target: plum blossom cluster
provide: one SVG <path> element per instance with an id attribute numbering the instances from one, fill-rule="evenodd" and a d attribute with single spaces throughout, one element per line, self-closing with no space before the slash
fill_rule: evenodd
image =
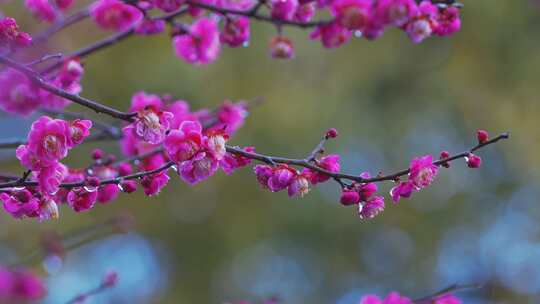
<path id="1" fill-rule="evenodd" d="M 0 265 L 0 303 L 24 303 L 41 299 L 46 293 L 45 283 L 38 277 L 29 271 L 24 269 L 10 269 Z"/>
<path id="2" fill-rule="evenodd" d="M 313 29 L 308 37 L 313 40 L 320 40 L 324 48 L 336 48 L 345 44 L 353 37 L 364 37 L 369 40 L 378 39 L 389 27 L 395 27 L 404 31 L 414 43 L 418 43 L 432 36 L 448 36 L 458 31 L 461 26 L 459 4 L 453 1 L 378 0 L 239 0 L 147 0 L 143 1 L 115 0 L 96 0 L 88 8 L 88 15 L 102 29 L 142 35 L 151 35 L 164 32 L 167 22 L 171 26 L 173 48 L 176 55 L 187 63 L 194 64 L 209 64 L 217 59 L 224 45 L 233 48 L 249 45 L 252 20 L 273 24 L 278 30 L 278 34 L 270 39 L 268 46 L 269 54 L 274 58 L 288 59 L 295 56 L 294 42 L 283 34 L 282 26 L 290 26 Z M 40 20 L 51 22 L 59 20 L 63 12 L 72 6 L 74 0 L 25 0 L 25 6 Z M 178 22 L 174 18 L 188 14 L 193 18 L 191 23 Z M 155 10 L 164 13 L 163 17 L 155 17 Z M 326 19 L 315 19 L 320 15 L 331 16 Z"/>
<path id="3" fill-rule="evenodd" d="M 14 114 L 27 115 L 39 109 L 62 109 L 71 103 L 68 99 L 54 94 L 41 88 L 32 80 L 22 72 L 12 68 L 7 68 L 0 72 L 0 108 L 6 112 Z M 48 82 L 50 84 L 65 91 L 65 92 L 76 95 L 81 93 L 82 89 L 80 82 L 84 72 L 84 68 L 78 59 L 74 58 L 65 61 L 56 76 Z"/>
<path id="4" fill-rule="evenodd" d="M 5 52 L 3 51 L 11 50 L 27 46 L 31 44 L 32 40 L 31 36 L 27 33 L 20 30 L 15 19 L 8 17 L 0 19 L 0 51 Z"/>
<path id="5" fill-rule="evenodd" d="M 68 121 L 42 116 L 32 124 L 28 137 L 28 143 L 17 148 L 16 155 L 22 165 L 29 170 L 22 180 L 31 179 L 37 183 L 37 187 L 31 187 L 19 189 L 15 188 L 8 192 L 1 193 L 0 198 L 3 202 L 3 206 L 6 211 L 16 218 L 29 217 L 37 217 L 42 220 L 54 218 L 58 218 L 58 209 L 55 198 L 60 185 L 68 174 L 68 168 L 59 161 L 67 156 L 69 150 L 82 143 L 89 135 L 92 124 L 91 120 L 80 120 Z"/>

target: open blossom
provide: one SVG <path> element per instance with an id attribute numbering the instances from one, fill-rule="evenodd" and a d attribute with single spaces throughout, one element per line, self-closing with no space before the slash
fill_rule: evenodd
<path id="1" fill-rule="evenodd" d="M 21 47 L 25 47 L 31 44 L 32 40 L 31 36 L 28 33 L 20 31 L 20 30 L 15 19 L 8 17 L 0 19 L 0 48 L 4 48 L 11 49 Z"/>
<path id="2" fill-rule="evenodd" d="M 438 26 L 437 23 L 438 9 L 436 5 L 432 4 L 431 1 L 422 1 L 418 7 L 417 13 L 415 17 L 413 18 L 405 25 L 405 29 L 411 40 L 415 43 L 420 43 L 425 39 L 431 36 L 434 30 Z"/>
<path id="3" fill-rule="evenodd" d="M 140 139 L 151 144 L 159 144 L 164 140 L 166 131 L 169 130 L 173 115 L 172 113 L 165 111 L 161 111 L 149 106 L 142 110 L 138 111 L 134 123 L 124 128 L 127 133 L 130 130 Z"/>
<path id="4" fill-rule="evenodd" d="M 9 194 L 7 193 L 0 193 L 0 199 L 3 203 L 3 209 L 10 214 L 15 218 L 21 218 L 25 216 L 30 217 L 36 216 L 38 209 L 39 211 L 40 202 L 38 198 L 34 197 L 32 193 L 25 189 L 18 191 L 14 191 Z"/>
<path id="5" fill-rule="evenodd" d="M 304 174 L 297 174 L 290 183 L 288 187 L 288 193 L 289 197 L 298 196 L 302 197 L 303 196 L 309 192 L 309 177 Z"/>
<path id="6" fill-rule="evenodd" d="M 158 194 L 167 184 L 170 178 L 167 174 L 166 170 L 152 175 L 148 175 L 146 176 L 141 180 L 141 184 L 146 195 L 151 196 Z"/>
<path id="7" fill-rule="evenodd" d="M 247 107 L 244 102 L 240 102 L 234 103 L 229 100 L 225 100 L 219 108 L 217 112 L 217 117 L 219 121 L 213 129 L 223 129 L 226 133 L 230 135 L 236 132 L 240 128 L 244 125 L 246 117 L 248 116 Z"/>
<path id="8" fill-rule="evenodd" d="M 240 155 L 225 153 L 224 157 L 220 160 L 219 164 L 223 171 L 228 175 L 238 168 L 240 168 L 248 165 L 251 163 L 251 159 L 245 157 Z M 243 150 L 247 152 L 254 152 L 256 148 L 252 147 L 245 147 Z"/>
<path id="9" fill-rule="evenodd" d="M 334 0 L 331 5 L 331 11 L 336 20 L 337 24 L 345 28 L 352 30 L 362 30 L 367 26 L 372 14 L 372 0 Z"/>
<path id="10" fill-rule="evenodd" d="M 28 137 L 28 148 L 43 165 L 56 163 L 59 160 L 67 156 L 69 146 L 68 142 L 70 134 L 68 122 L 58 119 L 52 119 L 46 116 L 40 116 L 32 125 Z"/>
<path id="11" fill-rule="evenodd" d="M 426 156 L 415 158 L 411 161 L 410 168 L 409 179 L 414 185 L 418 190 L 429 186 L 437 174 L 438 170 L 437 166 L 433 164 L 433 159 L 431 155 L 426 155 Z"/>
<path id="12" fill-rule="evenodd" d="M 319 167 L 333 173 L 336 173 L 340 171 L 340 166 L 339 162 L 340 160 L 340 156 L 335 154 L 331 154 L 321 158 L 317 163 Z M 330 176 L 319 172 L 307 169 L 310 174 L 310 179 L 311 183 L 315 185 L 315 184 L 319 183 L 324 182 L 330 179 Z"/>
<path id="13" fill-rule="evenodd" d="M 417 14 L 417 3 L 413 0 L 379 0 L 376 5 L 375 10 L 375 16 L 382 24 L 387 25 L 393 25 L 397 27 L 401 27 Z"/>
<path id="14" fill-rule="evenodd" d="M 35 275 L 24 269 L 13 270 L 0 266 L 0 302 L 5 303 L 25 303 L 28 301 L 35 301 L 44 297 L 46 293 L 45 285 L 43 281 Z"/>
<path id="15" fill-rule="evenodd" d="M 406 182 L 402 182 L 400 183 L 396 186 L 391 189 L 390 194 L 393 201 L 395 203 L 399 202 L 399 201 L 402 197 L 405 198 L 409 198 L 414 190 L 415 190 L 415 187 L 412 182 L 408 181 Z"/>
<path id="16" fill-rule="evenodd" d="M 119 0 L 98 0 L 91 5 L 90 10 L 90 15 L 94 21 L 101 27 L 108 30 L 125 31 L 142 21 L 143 17 L 143 13 L 136 7 L 125 3 Z"/>
<path id="17" fill-rule="evenodd" d="M 191 160 L 185 161 L 180 164 L 178 168 L 178 172 L 181 178 L 186 182 L 192 185 L 194 185 L 206 179 L 215 173 L 218 167 L 218 161 L 211 153 L 203 152 L 198 152 Z"/>
<path id="18" fill-rule="evenodd" d="M 351 31 L 340 25 L 336 22 L 332 22 L 330 23 L 321 25 L 316 28 L 310 35 L 310 39 L 320 39 L 322 43 L 325 48 L 336 48 L 348 42 L 352 35 Z"/>
<path id="19" fill-rule="evenodd" d="M 379 213 L 383 211 L 385 206 L 384 201 L 384 197 L 380 196 L 375 196 L 359 204 L 358 209 L 358 213 L 360 218 L 363 219 L 365 218 L 370 219 L 374 217 Z"/>
<path id="20" fill-rule="evenodd" d="M 273 192 L 277 192 L 282 190 L 286 188 L 290 185 L 297 174 L 296 170 L 295 170 L 287 165 L 283 164 L 274 169 L 272 174 L 268 180 L 268 189 Z"/>
<path id="21" fill-rule="evenodd" d="M 375 295 L 367 295 L 361 298 L 360 304 L 412 304 L 413 302 L 409 298 L 401 296 L 399 293 L 395 292 L 390 292 L 392 293 L 388 294 L 386 298 L 382 299 Z"/>
<path id="22" fill-rule="evenodd" d="M 74 211 L 79 212 L 87 211 L 93 207 L 97 199 L 98 193 L 96 190 L 92 191 L 86 190 L 84 186 L 79 188 L 75 188 L 70 191 L 67 196 L 67 201 L 69 205 Z"/>
<path id="23" fill-rule="evenodd" d="M 202 127 L 199 122 L 191 121 L 185 121 L 180 126 L 178 130 L 171 130 L 169 134 L 166 137 L 163 143 L 165 150 L 170 159 L 175 162 L 178 163 L 191 159 L 198 153 L 202 146 L 203 142 L 202 131 Z"/>
<path id="24" fill-rule="evenodd" d="M 232 17 L 226 19 L 224 25 L 223 30 L 220 35 L 221 42 L 225 43 L 231 47 L 238 47 L 243 45 L 249 41 L 250 35 L 250 22 L 248 17 L 240 16 L 238 17 Z"/>
<path id="25" fill-rule="evenodd" d="M 268 182 L 269 180 L 273 175 L 274 168 L 270 166 L 266 165 L 256 165 L 254 168 L 255 175 L 256 173 L 257 180 L 264 188 L 268 188 Z"/>
<path id="26" fill-rule="evenodd" d="M 90 130 L 92 126 L 92 121 L 80 119 L 76 119 L 70 122 L 69 121 L 67 142 L 70 149 L 82 143 L 90 134 Z"/>
<path id="27" fill-rule="evenodd" d="M 222 131 L 210 131 L 205 138 L 204 143 L 207 150 L 218 160 L 222 160 L 226 153 L 226 141 L 228 140 L 229 136 Z"/>
<path id="28" fill-rule="evenodd" d="M 270 0 L 271 8 L 271 17 L 275 19 L 284 20 L 292 20 L 299 5 L 298 0 Z"/>
<path id="29" fill-rule="evenodd" d="M 175 36 L 173 39 L 173 45 L 177 56 L 189 63 L 194 64 L 207 64 L 216 60 L 220 52 L 220 36 L 217 23 L 213 18 L 203 17 L 193 23 L 189 28 L 188 33 Z"/>
<path id="30" fill-rule="evenodd" d="M 37 174 L 37 178 L 39 185 L 39 189 L 41 193 L 50 195 L 54 195 L 58 190 L 60 185 L 68 173 L 67 167 L 60 163 L 54 163 L 56 164 L 42 168 Z"/>
<path id="31" fill-rule="evenodd" d="M 439 36 L 447 36 L 452 34 L 458 31 L 461 27 L 461 22 L 459 14 L 459 9 L 453 6 L 449 6 L 449 7 L 442 9 L 439 13 L 437 17 L 437 25 L 434 30 L 434 33 Z"/>
<path id="32" fill-rule="evenodd" d="M 28 115 L 39 107 L 41 103 L 38 87 L 32 83 L 28 77 L 22 73 L 10 68 L 8 68 L 1 72 L 0 73 L 0 108 L 4 111 L 10 113 L 22 115 Z"/>

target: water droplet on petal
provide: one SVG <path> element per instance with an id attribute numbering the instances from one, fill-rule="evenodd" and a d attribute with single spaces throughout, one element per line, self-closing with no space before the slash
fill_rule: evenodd
<path id="1" fill-rule="evenodd" d="M 363 36 L 362 31 L 358 30 L 354 31 L 354 36 L 358 38 L 361 38 Z"/>
<path id="2" fill-rule="evenodd" d="M 121 192 L 124 192 L 124 188 L 121 184 L 120 182 L 119 184 L 117 184 L 118 187 Z"/>
<path id="3" fill-rule="evenodd" d="M 249 41 L 247 41 L 243 43 L 242 46 L 243 47 L 245 48 L 249 47 L 250 44 Z"/>

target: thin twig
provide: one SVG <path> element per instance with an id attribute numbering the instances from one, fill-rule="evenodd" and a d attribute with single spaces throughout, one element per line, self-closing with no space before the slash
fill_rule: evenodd
<path id="1" fill-rule="evenodd" d="M 466 290 L 477 289 L 483 288 L 483 284 L 472 284 L 464 285 L 454 284 L 445 288 L 430 295 L 417 299 L 413 300 L 413 303 L 418 304 L 425 304 L 429 303 L 434 300 L 438 299 L 440 297 L 448 294 Z"/>

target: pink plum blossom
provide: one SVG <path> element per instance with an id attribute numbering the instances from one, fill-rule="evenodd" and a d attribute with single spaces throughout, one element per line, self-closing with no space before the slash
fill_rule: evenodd
<path id="1" fill-rule="evenodd" d="M 378 188 L 377 184 L 375 183 L 367 183 L 359 185 L 358 190 L 358 191 L 360 195 L 360 200 L 364 201 L 368 200 L 371 196 L 377 192 Z M 371 177 L 369 173 L 370 172 L 364 172 L 360 174 L 360 177 L 367 179 Z"/>
<path id="2" fill-rule="evenodd" d="M 134 133 L 137 138 L 142 140 L 151 144 L 159 144 L 164 140 L 166 131 L 168 131 L 173 117 L 172 113 L 165 111 L 160 111 L 150 106 L 149 106 L 144 109 L 138 111 L 135 120 L 135 122 L 124 128 L 124 132 L 129 132 L 129 130 Z"/>
<path id="3" fill-rule="evenodd" d="M 186 161 L 194 157 L 202 147 L 203 142 L 202 131 L 202 127 L 199 122 L 189 121 L 185 121 L 180 126 L 178 130 L 171 130 L 170 132 L 166 137 L 163 143 L 166 153 L 172 161 L 179 163 Z"/>
<path id="4" fill-rule="evenodd" d="M 461 22 L 459 14 L 459 9 L 450 5 L 449 7 L 442 9 L 439 13 L 437 17 L 437 25 L 434 29 L 434 33 L 439 36 L 447 36 L 452 34 L 458 31 L 461 27 Z"/>
<path id="5" fill-rule="evenodd" d="M 250 9 L 255 5 L 256 1 L 252 0 L 217 0 L 215 5 L 221 8 L 235 10 L 240 10 L 245 11 Z"/>
<path id="6" fill-rule="evenodd" d="M 194 64 L 207 64 L 216 60 L 220 52 L 220 36 L 217 23 L 213 18 L 203 17 L 194 22 L 189 28 L 188 33 L 175 36 L 173 39 L 173 45 L 177 56 L 189 63 Z"/>
<path id="7" fill-rule="evenodd" d="M 222 159 L 220 160 L 219 164 L 223 171 L 228 175 L 232 174 L 232 172 L 238 168 L 240 168 L 248 165 L 251 163 L 251 159 L 248 158 L 243 156 L 234 154 L 226 153 Z M 243 150 L 247 152 L 254 152 L 256 148 L 252 147 L 245 147 Z"/>
<path id="8" fill-rule="evenodd" d="M 358 209 L 358 213 L 360 218 L 363 219 L 365 218 L 370 219 L 374 217 L 379 213 L 383 211 L 385 206 L 384 201 L 384 197 L 380 196 L 376 196 L 371 198 L 370 199 L 359 204 Z"/>
<path id="9" fill-rule="evenodd" d="M 39 209 L 40 203 L 38 198 L 34 197 L 32 193 L 25 189 L 18 191 L 14 191 L 9 194 L 7 193 L 0 193 L 0 199 L 3 203 L 3 209 L 10 214 L 15 218 L 22 218 L 25 216 L 30 217 L 34 217 Z"/>
<path id="10" fill-rule="evenodd" d="M 310 35 L 310 39 L 320 39 L 322 43 L 325 48 L 336 48 L 340 46 L 349 41 L 352 35 L 351 31 L 341 26 L 336 22 L 332 22 L 330 23 L 318 26 Z"/>
<path id="11" fill-rule="evenodd" d="M 203 152 L 199 152 L 191 159 L 187 161 L 182 162 L 178 167 L 178 172 L 181 178 L 190 185 L 194 185 L 206 179 L 215 173 L 218 167 L 218 160 L 210 153 Z"/>
<path id="12" fill-rule="evenodd" d="M 478 168 L 480 167 L 482 163 L 482 159 L 478 156 L 472 153 L 468 153 L 470 154 L 465 158 L 467 163 L 467 166 L 470 168 Z"/>
<path id="13" fill-rule="evenodd" d="M 409 170 L 410 168 L 409 179 L 413 184 L 417 190 L 424 188 L 430 185 L 433 180 L 438 172 L 438 167 L 433 164 L 433 159 L 431 155 L 426 155 L 426 156 L 415 158 L 411 161 Z"/>
<path id="14" fill-rule="evenodd" d="M 119 0 L 98 0 L 91 5 L 90 10 L 90 15 L 97 24 L 104 29 L 118 31 L 122 32 L 127 30 L 142 21 L 143 17 L 143 13 L 136 7 L 125 3 Z"/>
<path id="15" fill-rule="evenodd" d="M 77 212 L 81 212 L 86 211 L 92 208 L 97 200 L 98 193 L 96 190 L 92 191 L 88 191 L 84 186 L 79 188 L 75 188 L 70 191 L 67 196 L 67 202 L 72 209 Z"/>
<path id="16" fill-rule="evenodd" d="M 287 165 L 283 164 L 275 168 L 274 168 L 273 172 L 271 176 L 268 180 L 268 189 L 273 192 L 277 192 L 282 190 L 286 188 L 290 185 L 297 174 L 296 170 L 295 170 Z"/>
<path id="17" fill-rule="evenodd" d="M 59 211 L 57 203 L 51 198 L 49 197 L 43 197 L 41 201 L 41 205 L 39 210 L 38 211 L 38 217 L 40 221 L 51 220 L 57 220 L 59 217 Z"/>
<path id="18" fill-rule="evenodd" d="M 399 202 L 400 198 L 409 198 L 415 188 L 414 184 L 412 182 L 406 181 L 408 182 L 402 182 L 400 183 L 396 186 L 391 189 L 390 194 L 393 201 L 395 203 Z"/>
<path id="19" fill-rule="evenodd" d="M 482 144 L 488 141 L 489 139 L 489 133 L 485 130 L 477 130 L 477 139 L 479 144 Z"/>
<path id="20" fill-rule="evenodd" d="M 270 0 L 271 10 L 271 17 L 275 19 L 282 20 L 292 20 L 299 5 L 298 0 Z"/>
<path id="21" fill-rule="evenodd" d="M 7 67 L 4 71 L 0 72 L 0 107 L 3 111 L 14 114 L 27 115 L 37 109 L 41 104 L 40 96 L 39 94 L 40 90 L 23 73 Z"/>
<path id="22" fill-rule="evenodd" d="M 46 116 L 40 116 L 32 125 L 28 137 L 28 148 L 43 165 L 49 164 L 53 164 L 67 156 L 69 145 L 70 132 L 68 123 L 66 121 L 58 119 L 52 119 Z"/>
<path id="23" fill-rule="evenodd" d="M 411 19 L 417 14 L 417 3 L 413 0 L 379 0 L 376 5 L 375 10 L 375 16 L 382 24 L 387 25 L 393 25 L 397 27 L 402 27 Z"/>
<path id="24" fill-rule="evenodd" d="M 348 189 L 343 189 L 340 199 L 341 204 L 347 206 L 357 204 L 360 202 L 360 196 L 358 192 L 354 190 Z"/>
<path id="25" fill-rule="evenodd" d="M 152 175 L 148 175 L 146 176 L 141 180 L 141 184 L 144 190 L 144 193 L 148 196 L 152 196 L 158 194 L 167 184 L 170 178 L 169 177 L 166 172 L 167 171 L 162 171 L 160 172 Z"/>
<path id="26" fill-rule="evenodd" d="M 331 5 L 331 11 L 337 23 L 341 26 L 350 30 L 363 30 L 367 25 L 371 17 L 372 11 L 372 0 L 334 0 Z"/>
<path id="27" fill-rule="evenodd" d="M 309 177 L 304 174 L 297 174 L 290 183 L 288 187 L 288 195 L 289 197 L 298 196 L 302 197 L 309 192 L 310 188 L 309 187 Z"/>
<path id="28" fill-rule="evenodd" d="M 204 139 L 204 145 L 207 150 L 218 160 L 222 160 L 226 153 L 226 143 L 229 137 L 229 136 L 223 132 L 225 131 L 216 131 L 212 131 L 208 132 Z"/>
<path id="29" fill-rule="evenodd" d="M 65 166 L 60 163 L 55 163 L 55 164 L 42 168 L 37 174 L 37 178 L 39 185 L 39 189 L 41 193 L 45 194 L 54 195 L 58 190 L 60 185 L 64 179 L 64 177 L 68 174 L 68 170 L 66 166 Z"/>
<path id="30" fill-rule="evenodd" d="M 340 160 L 340 156 L 336 154 L 331 154 L 321 158 L 317 163 L 319 167 L 333 173 L 336 173 L 340 171 L 340 166 L 339 162 Z M 330 179 L 330 176 L 320 172 L 307 169 L 310 173 L 310 179 L 311 183 L 315 185 L 315 184 L 319 183 L 324 182 Z"/>
<path id="31" fill-rule="evenodd" d="M 92 121 L 88 120 L 76 119 L 70 122 L 69 121 L 68 132 L 67 143 L 69 148 L 72 148 L 82 143 L 90 134 L 90 130 L 92 126 Z"/>
<path id="32" fill-rule="evenodd" d="M 271 177 L 272 177 L 274 169 L 273 167 L 266 165 L 256 165 L 254 168 L 255 175 L 256 173 L 257 180 L 264 188 L 268 188 L 268 182 Z"/>
<path id="33" fill-rule="evenodd" d="M 411 40 L 415 43 L 420 43 L 425 39 L 431 36 L 434 30 L 438 26 L 436 18 L 439 14 L 437 6 L 431 3 L 431 1 L 422 1 L 418 7 L 417 13 L 415 17 L 410 20 L 405 26 L 405 29 Z"/>
<path id="34" fill-rule="evenodd" d="M 19 27 L 15 19 L 10 17 L 0 18 L 0 49 L 6 48 L 8 49 L 12 49 L 20 47 L 25 47 L 31 44 L 32 40 L 31 36 L 28 33 L 20 31 Z"/>
<path id="35" fill-rule="evenodd" d="M 82 86 L 80 84 L 81 79 L 84 72 L 84 69 L 78 59 L 71 59 L 66 61 L 54 79 L 49 83 L 72 94 L 80 94 L 82 90 Z M 42 90 L 40 92 L 41 103 L 43 107 L 51 109 L 61 109 L 70 104 L 72 101 L 56 95 L 48 91 Z"/>
<path id="36" fill-rule="evenodd" d="M 271 58 L 280 59 L 292 59 L 295 55 L 295 51 L 293 41 L 288 38 L 282 35 L 278 35 L 271 39 L 269 46 L 269 50 Z"/>
<path id="37" fill-rule="evenodd" d="M 238 17 L 232 17 L 226 19 L 224 25 L 223 30 L 220 35 L 221 42 L 225 43 L 231 47 L 238 47 L 243 45 L 249 41 L 250 35 L 250 25 L 249 18 L 242 16 Z"/>

